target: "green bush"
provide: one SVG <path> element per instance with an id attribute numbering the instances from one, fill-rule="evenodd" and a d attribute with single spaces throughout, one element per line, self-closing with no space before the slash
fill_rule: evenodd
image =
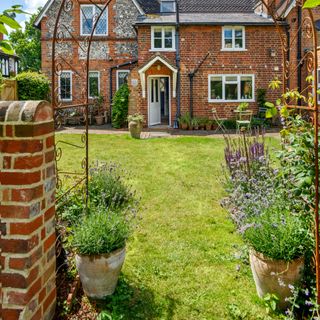
<path id="1" fill-rule="evenodd" d="M 23 101 L 28 100 L 48 100 L 49 98 L 50 87 L 50 83 L 48 79 L 45 75 L 39 73 L 33 72 L 24 72 L 17 75 L 16 78 L 18 86 L 18 98 Z"/>
<path id="2" fill-rule="evenodd" d="M 112 124 L 114 128 L 121 128 L 125 126 L 127 119 L 128 115 L 129 95 L 130 92 L 127 84 L 123 84 L 116 93 L 113 100 L 112 115 Z"/>
<path id="3" fill-rule="evenodd" d="M 112 209 L 112 210 L 126 207 L 130 205 L 137 204 L 135 200 L 135 192 L 131 190 L 130 186 L 126 183 L 127 175 L 125 171 L 118 165 L 114 163 L 104 163 L 95 166 L 90 169 L 89 196 L 90 205 L 98 206 L 102 206 L 108 209 Z"/>
<path id="4" fill-rule="evenodd" d="M 91 213 L 83 218 L 83 219 L 75 229 L 71 242 L 77 253 L 83 255 L 94 255 L 107 254 L 119 249 L 124 248 L 127 240 L 130 234 L 130 223 L 127 219 L 125 214 L 117 212 L 106 211 L 105 208 L 99 207 L 101 208 L 94 208 Z"/>
<path id="5" fill-rule="evenodd" d="M 258 252 L 269 258 L 276 260 L 280 260 L 291 261 L 304 255 L 307 249 L 311 247 L 312 241 L 312 236 L 309 230 L 309 226 L 303 217 L 294 214 L 284 207 L 287 205 L 288 199 L 278 199 L 259 216 L 254 217 L 248 221 L 248 228 L 245 232 L 244 237 L 249 246 Z"/>
<path id="6" fill-rule="evenodd" d="M 136 193 L 127 182 L 129 177 L 125 170 L 115 163 L 98 163 L 90 168 L 89 175 L 89 180 L 88 193 L 89 191 L 88 204 L 89 208 L 103 207 L 107 210 L 122 210 L 130 207 L 131 212 L 135 215 L 139 202 L 136 198 Z M 69 226 L 76 225 L 86 212 L 85 201 L 85 190 L 83 184 L 69 193 L 62 199 L 61 204 L 57 208 L 57 214 L 60 220 Z M 58 191 L 58 197 L 63 196 L 68 190 L 62 189 Z"/>

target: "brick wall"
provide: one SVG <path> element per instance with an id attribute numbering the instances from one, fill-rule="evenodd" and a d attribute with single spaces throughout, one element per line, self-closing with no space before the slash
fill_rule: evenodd
<path id="1" fill-rule="evenodd" d="M 274 101 L 279 97 L 280 92 L 274 92 L 268 89 L 269 82 L 275 77 L 281 78 L 282 74 L 282 56 L 281 45 L 279 35 L 274 26 L 246 26 L 246 51 L 238 51 L 231 52 L 221 51 L 222 41 L 222 26 L 187 26 L 183 25 L 180 29 L 181 39 L 181 113 L 189 112 L 190 88 L 189 73 L 195 70 L 209 51 L 211 55 L 202 66 L 194 79 L 193 102 L 194 116 L 211 116 L 211 110 L 214 106 L 221 117 L 233 118 L 235 115 L 233 111 L 237 108 L 239 102 L 234 103 L 226 102 L 208 102 L 208 78 L 210 74 L 253 74 L 255 77 L 255 102 L 249 104 L 252 110 L 257 111 L 256 94 L 257 89 L 262 88 L 267 89 L 267 100 Z M 149 26 L 140 26 L 138 30 L 139 61 L 138 63 L 140 67 L 147 63 L 156 52 L 150 52 L 151 44 L 151 30 Z M 147 98 L 141 98 L 136 102 L 140 104 L 137 108 L 147 117 L 148 109 L 148 102 Z M 159 52 L 158 54 L 165 57 L 172 65 L 175 65 L 175 53 L 171 52 Z M 176 99 L 172 98 L 172 121 L 174 120 L 176 109 Z M 274 51 L 275 55 L 271 57 L 270 50 Z M 151 70 L 152 75 L 158 71 Z M 159 73 L 160 75 L 165 71 L 162 69 Z"/>
<path id="2" fill-rule="evenodd" d="M 0 209 L 1 221 L 0 225 L 1 235 L 0 241 L 1 255 L 1 273 L 0 277 L 1 287 L 1 313 L 2 319 L 11 320 L 47 320 L 52 319 L 55 309 L 56 290 L 55 285 L 55 239 L 55 180 L 54 143 L 54 128 L 51 106 L 45 102 L 0 102 Z"/>
<path id="3" fill-rule="evenodd" d="M 130 0 L 112 0 L 108 7 L 108 35 L 104 36 L 94 36 L 92 43 L 89 71 L 100 71 L 100 92 L 104 97 L 109 106 L 110 100 L 110 68 L 137 59 L 137 53 L 136 34 L 133 24 L 139 13 L 134 3 Z M 80 7 L 79 3 L 90 4 L 90 1 L 75 1 L 73 8 L 70 12 L 65 13 L 64 10 L 60 21 L 66 25 L 71 34 L 63 27 L 60 28 L 59 36 L 65 39 L 56 45 L 56 58 L 59 63 L 60 70 L 73 71 L 72 81 L 73 83 L 73 102 L 63 104 L 72 104 L 83 103 L 83 90 L 86 83 L 86 78 L 84 65 L 86 61 L 87 52 L 86 45 L 87 37 L 80 35 Z M 58 0 L 54 2 L 41 22 L 42 67 L 42 71 L 51 79 L 52 59 L 52 35 L 60 2 Z M 113 79 L 113 94 L 116 90 L 116 69 L 113 69 L 112 77 Z M 92 3 L 96 3 L 101 5 L 101 0 L 93 0 Z M 134 66 L 129 66 L 121 69 L 130 70 Z"/>

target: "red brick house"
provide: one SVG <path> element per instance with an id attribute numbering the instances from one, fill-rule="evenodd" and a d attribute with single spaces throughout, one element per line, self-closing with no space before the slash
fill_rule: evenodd
<path id="1" fill-rule="evenodd" d="M 112 0 L 100 21 L 95 34 L 90 65 L 90 97 L 99 93 L 104 95 L 110 106 L 114 93 L 127 77 L 131 91 L 130 104 L 130 113 L 138 112 L 144 114 L 148 127 L 161 124 L 176 127 L 179 115 L 189 112 L 195 116 L 210 116 L 214 106 L 221 117 L 233 117 L 235 108 L 242 102 L 249 102 L 251 110 L 257 110 L 257 89 L 268 89 L 269 82 L 275 77 L 282 77 L 282 55 L 280 39 L 273 21 L 266 13 L 264 8 L 258 0 L 171 0 Z M 61 0 L 49 0 L 38 17 L 36 24 L 42 30 L 42 69 L 46 74 L 51 75 L 51 52 L 52 30 L 56 12 Z M 93 17 L 96 9 L 91 1 L 74 1 L 74 7 L 63 19 L 67 21 L 76 39 L 81 42 L 82 37 L 90 33 L 93 24 L 85 23 L 83 17 Z M 59 77 L 60 97 L 63 102 L 72 104 L 81 88 L 81 83 L 67 65 L 63 65 L 63 69 Z M 301 20 L 300 13 L 293 0 L 281 14 L 284 34 L 294 32 Z M 84 59 L 71 38 L 66 37 L 61 50 L 70 53 L 73 68 L 81 73 L 81 64 Z M 301 32 L 296 52 L 298 56 L 289 58 L 298 60 L 306 46 Z M 272 100 L 277 96 L 268 90 L 267 99 Z M 290 86 L 298 86 L 299 78 L 298 74 Z M 278 0 L 276 4 L 282 10 L 283 1 Z M 106 1 L 92 1 L 101 5 Z M 303 74 L 303 69 L 300 69 L 300 81 Z"/>

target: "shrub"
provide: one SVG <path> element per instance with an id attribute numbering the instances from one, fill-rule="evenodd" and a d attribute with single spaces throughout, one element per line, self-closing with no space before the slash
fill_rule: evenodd
<path id="1" fill-rule="evenodd" d="M 231 217 L 239 232 L 250 247 L 269 258 L 289 261 L 304 254 L 311 247 L 312 239 L 310 220 L 305 216 L 304 203 L 300 199 L 296 199 L 293 194 L 287 191 L 287 182 L 279 173 L 282 169 L 273 169 L 270 164 L 269 156 L 263 140 L 255 138 L 247 138 L 244 134 L 243 138 L 232 140 L 227 140 L 227 146 L 225 150 L 225 157 L 227 173 L 226 188 L 229 194 L 228 198 L 223 203 L 228 208 Z"/>
<path id="2" fill-rule="evenodd" d="M 269 258 L 276 260 L 280 260 L 291 261 L 297 258 L 304 256 L 306 249 L 311 247 L 311 236 L 308 231 L 308 224 L 298 215 L 293 214 L 287 207 L 288 205 L 288 200 L 283 198 L 278 198 L 270 206 L 263 208 L 260 216 L 256 216 L 247 221 L 247 227 L 243 237 L 250 247 Z"/>
<path id="3" fill-rule="evenodd" d="M 62 201 L 57 205 L 56 209 L 57 215 L 60 221 L 67 224 L 68 226 L 75 225 L 79 220 L 85 213 L 85 191 L 82 186 L 70 192 L 64 196 L 63 195 L 67 191 L 63 189 L 59 189 L 57 193 L 57 198 L 61 197 Z"/>
<path id="4" fill-rule="evenodd" d="M 128 175 L 124 170 L 114 163 L 104 163 L 100 164 L 98 163 L 89 169 L 89 181 L 88 192 L 89 190 L 88 204 L 89 208 L 103 207 L 107 210 L 114 210 L 130 208 L 131 212 L 135 214 L 138 204 L 135 193 L 127 183 Z M 82 217 L 86 213 L 85 198 L 85 193 L 84 186 L 79 186 L 78 188 L 73 190 L 62 199 L 61 203 L 57 208 L 57 213 L 60 220 L 70 226 L 75 225 Z M 66 190 L 59 190 L 58 197 L 62 196 Z"/>
<path id="5" fill-rule="evenodd" d="M 257 103 L 259 108 L 259 112 L 260 110 L 264 110 L 266 107 L 265 108 L 266 98 L 266 94 L 267 90 L 265 89 L 259 88 L 261 89 L 257 89 Z"/>
<path id="6" fill-rule="evenodd" d="M 130 205 L 137 205 L 135 198 L 135 192 L 131 190 L 131 188 L 125 181 L 128 175 L 124 170 L 114 163 L 107 163 L 99 164 L 91 167 L 89 177 L 89 199 L 90 205 L 99 206 L 103 206 L 107 209 L 115 209 L 127 207 Z"/>
<path id="7" fill-rule="evenodd" d="M 42 74 L 34 72 L 24 72 L 17 75 L 16 78 L 18 86 L 18 94 L 19 100 L 48 100 L 49 98 L 50 87 L 50 83 L 46 76 Z"/>
<path id="8" fill-rule="evenodd" d="M 189 127 L 191 124 L 191 122 L 192 120 L 190 115 L 189 112 L 186 112 L 186 113 L 180 116 L 179 121 L 180 125 L 183 124 L 187 124 Z"/>
<path id="9" fill-rule="evenodd" d="M 130 221 L 126 219 L 126 215 L 120 212 L 105 211 L 107 210 L 103 207 L 91 209 L 92 212 L 89 215 L 85 216 L 79 225 L 75 228 L 73 236 L 71 239 L 71 243 L 78 254 L 85 255 L 94 255 L 107 254 L 119 249 L 124 248 L 127 240 L 130 234 Z"/>
<path id="10" fill-rule="evenodd" d="M 127 119 L 128 115 L 129 95 L 130 92 L 127 84 L 123 84 L 116 93 L 113 100 L 112 115 L 112 124 L 114 128 L 121 128 L 125 126 Z"/>

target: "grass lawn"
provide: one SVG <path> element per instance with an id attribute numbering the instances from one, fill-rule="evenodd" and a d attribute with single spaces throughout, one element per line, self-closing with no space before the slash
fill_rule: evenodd
<path id="1" fill-rule="evenodd" d="M 142 199 L 142 219 L 133 239 L 128 243 L 128 252 L 122 276 L 116 293 L 108 307 L 112 314 L 112 320 L 123 319 L 129 320 L 138 319 L 179 319 L 183 320 L 200 319 L 243 319 L 231 316 L 229 309 L 248 314 L 246 319 L 263 319 L 266 309 L 257 297 L 249 266 L 243 263 L 239 257 L 243 247 L 241 239 L 234 231 L 234 227 L 228 219 L 227 214 L 220 206 L 220 201 L 224 194 L 221 182 L 222 177 L 221 164 L 223 160 L 224 140 L 220 139 L 197 137 L 170 138 L 143 140 L 133 140 L 127 136 L 90 135 L 90 160 L 115 161 L 119 162 L 132 173 L 132 182 Z M 78 150 L 64 145 L 64 153 L 59 165 L 69 170 L 79 164 L 84 150 Z M 62 138 L 73 143 L 79 142 L 80 135 L 59 135 L 58 139 Z"/>

